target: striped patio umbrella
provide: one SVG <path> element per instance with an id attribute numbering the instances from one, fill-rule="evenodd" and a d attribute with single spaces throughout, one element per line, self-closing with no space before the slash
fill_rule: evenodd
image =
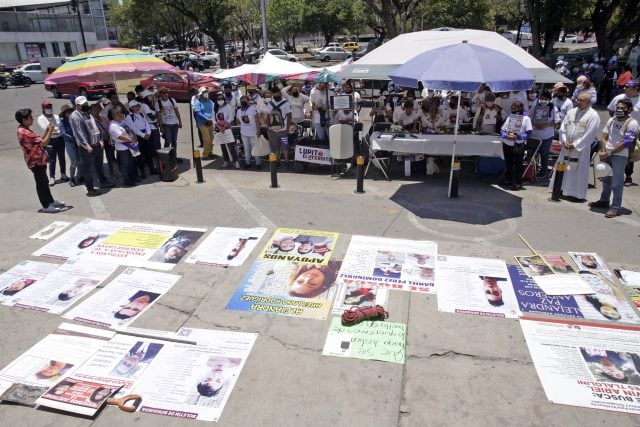
<path id="1" fill-rule="evenodd" d="M 113 76 L 115 81 L 116 74 L 139 74 L 175 70 L 173 66 L 158 58 L 135 49 L 121 48 L 104 48 L 89 52 L 83 53 L 74 57 L 67 61 L 61 66 L 45 80 L 45 84 L 61 84 L 76 81 L 81 77 L 100 74 Z"/>

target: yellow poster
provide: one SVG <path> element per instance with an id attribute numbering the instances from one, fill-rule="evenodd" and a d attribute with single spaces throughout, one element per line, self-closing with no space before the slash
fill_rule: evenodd
<path id="1" fill-rule="evenodd" d="M 327 265 L 333 251 L 339 235 L 339 233 L 310 230 L 286 228 L 279 228 L 275 232 L 260 255 L 260 258 L 275 261 L 282 261 L 300 263 L 310 263 L 323 265 Z"/>
<path id="2" fill-rule="evenodd" d="M 119 230 L 108 237 L 104 242 L 106 244 L 121 246 L 132 247 L 147 249 L 158 249 L 170 237 L 172 233 L 150 233 L 137 231 Z"/>

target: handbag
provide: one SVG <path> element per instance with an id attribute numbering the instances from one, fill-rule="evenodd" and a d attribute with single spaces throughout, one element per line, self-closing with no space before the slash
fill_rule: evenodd
<path id="1" fill-rule="evenodd" d="M 264 136 L 260 135 L 256 140 L 256 144 L 252 147 L 251 152 L 252 157 L 260 157 L 268 155 L 270 152 L 270 146 L 268 140 Z"/>

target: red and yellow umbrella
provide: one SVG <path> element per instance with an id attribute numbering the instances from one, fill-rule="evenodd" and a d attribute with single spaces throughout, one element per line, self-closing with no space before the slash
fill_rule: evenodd
<path id="1" fill-rule="evenodd" d="M 77 81 L 79 77 L 101 74 L 110 74 L 110 75 L 135 73 L 140 74 L 174 70 L 173 66 L 158 58 L 135 49 L 121 48 L 105 48 L 83 53 L 74 57 L 66 62 L 61 66 L 45 80 L 45 84 L 59 84 Z"/>

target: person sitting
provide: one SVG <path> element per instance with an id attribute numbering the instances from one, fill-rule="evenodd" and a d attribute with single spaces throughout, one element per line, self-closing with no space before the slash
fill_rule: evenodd
<path id="1" fill-rule="evenodd" d="M 495 94 L 487 91 L 484 96 L 485 101 L 482 105 L 476 112 L 473 122 L 473 131 L 491 134 L 497 133 L 502 121 L 502 110 L 500 106 L 495 103 Z"/>
<path id="2" fill-rule="evenodd" d="M 412 101 L 406 101 L 403 105 L 403 113 L 398 115 L 396 122 L 396 124 L 411 132 L 416 132 L 418 124 L 419 119 L 418 115 L 413 108 L 414 106 Z"/>
<path id="3" fill-rule="evenodd" d="M 422 133 L 435 134 L 443 133 L 446 129 L 446 123 L 440 111 L 438 104 L 432 100 L 426 98 L 422 103 L 419 117 Z"/>
<path id="4" fill-rule="evenodd" d="M 467 108 L 461 104 L 458 112 L 458 106 L 459 98 L 456 96 L 451 96 L 447 105 L 443 109 L 443 113 L 444 119 L 447 124 L 447 129 L 451 132 L 453 132 L 456 121 L 456 117 L 458 117 L 458 124 L 469 121 L 469 114 Z"/>

